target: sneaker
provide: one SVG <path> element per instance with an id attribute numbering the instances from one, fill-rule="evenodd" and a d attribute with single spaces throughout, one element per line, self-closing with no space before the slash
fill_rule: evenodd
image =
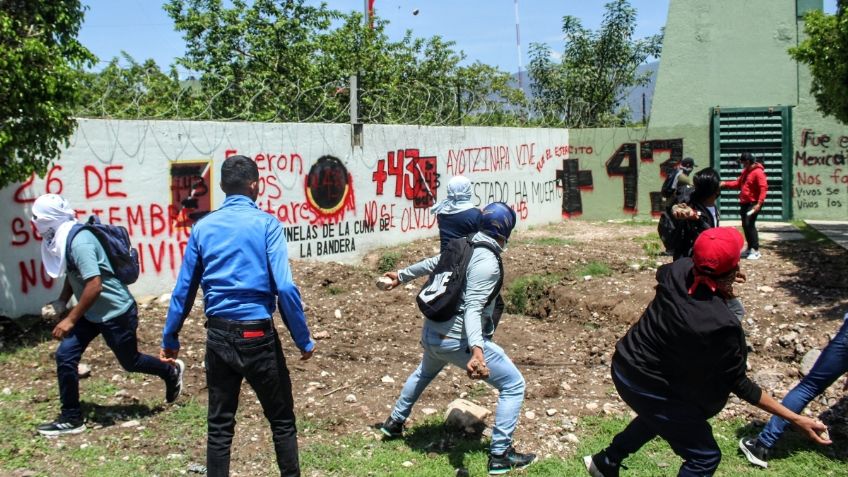
<path id="1" fill-rule="evenodd" d="M 742 438 L 739 442 L 739 448 L 751 464 L 765 468 L 769 467 L 767 461 L 769 456 L 770 450 L 759 443 L 758 439 L 755 438 L 751 439 Z"/>
<path id="2" fill-rule="evenodd" d="M 745 258 L 749 255 L 751 251 L 750 249 L 746 248 L 747 249 L 743 249 L 740 253 L 740 258 Z"/>
<path id="3" fill-rule="evenodd" d="M 489 454 L 488 463 L 488 473 L 491 475 L 498 475 L 507 473 L 512 470 L 517 469 L 523 469 L 527 467 L 536 460 L 536 455 L 531 453 L 525 454 L 517 453 L 511 445 L 502 455 Z"/>
<path id="4" fill-rule="evenodd" d="M 589 474 L 593 477 L 619 477 L 619 472 L 621 468 L 626 468 L 623 465 L 610 463 L 603 451 L 599 453 L 591 456 L 584 456 L 583 459 L 584 464 Z"/>
<path id="5" fill-rule="evenodd" d="M 378 427 L 381 432 L 387 437 L 392 438 L 401 438 L 403 435 L 403 422 L 396 421 L 389 416 L 384 423 Z"/>
<path id="6" fill-rule="evenodd" d="M 185 365 L 183 361 L 179 359 L 175 360 L 176 375 L 169 380 L 166 380 L 166 403 L 174 403 L 180 395 L 182 390 L 184 370 L 185 370 Z"/>
<path id="7" fill-rule="evenodd" d="M 761 254 L 756 249 L 752 249 L 748 255 L 745 258 L 749 260 L 757 260 L 761 258 Z"/>
<path id="8" fill-rule="evenodd" d="M 42 435 L 52 437 L 67 434 L 77 434 L 85 431 L 86 427 L 82 419 L 67 419 L 60 416 L 56 421 L 42 424 L 37 427 L 37 431 Z"/>

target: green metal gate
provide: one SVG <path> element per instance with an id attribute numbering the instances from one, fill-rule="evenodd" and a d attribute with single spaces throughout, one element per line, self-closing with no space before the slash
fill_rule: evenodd
<path id="1" fill-rule="evenodd" d="M 732 180 L 737 178 L 742 170 L 737 160 L 742 152 L 749 151 L 764 165 L 769 188 L 763 208 L 759 216 L 760 220 L 788 220 L 792 218 L 791 184 L 792 176 L 791 109 L 787 106 L 760 108 L 711 108 L 712 121 L 711 154 L 711 164 L 719 173 L 722 180 Z M 722 190 L 719 201 L 719 205 L 723 218 L 730 219 L 739 217 L 738 190 Z"/>

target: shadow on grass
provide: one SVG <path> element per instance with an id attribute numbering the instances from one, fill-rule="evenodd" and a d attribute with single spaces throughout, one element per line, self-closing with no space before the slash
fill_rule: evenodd
<path id="1" fill-rule="evenodd" d="M 455 469 L 466 469 L 468 465 L 466 461 L 466 455 L 481 452 L 488 452 L 488 443 L 484 442 L 480 434 L 469 434 L 446 425 L 441 421 L 435 420 L 417 425 L 405 433 L 402 439 L 409 448 L 425 455 L 435 454 L 442 455 L 447 455 L 450 465 Z"/>
<path id="2" fill-rule="evenodd" d="M 135 419 L 142 419 L 156 415 L 164 410 L 164 406 L 160 406 L 151 407 L 145 404 L 127 404 L 101 405 L 82 401 L 81 406 L 82 414 L 89 423 L 95 423 L 100 425 L 105 428 L 116 425 L 120 421 L 125 421 Z"/>
<path id="3" fill-rule="evenodd" d="M 841 319 L 848 307 L 845 299 L 848 294 L 848 252 L 816 231 L 802 224 L 801 229 L 806 239 L 789 241 L 785 240 L 770 243 L 766 253 L 773 253 L 784 261 L 792 263 L 798 268 L 797 273 L 790 276 L 785 276 L 776 284 L 793 296 L 802 307 L 812 306 L 819 307 L 822 316 L 828 319 Z"/>
<path id="4" fill-rule="evenodd" d="M 22 349 L 32 348 L 46 341 L 52 340 L 52 332 L 57 322 L 49 322 L 38 317 L 34 316 L 27 316 L 12 320 L 5 317 L 0 317 L 0 335 L 3 343 L 2 354 L 13 354 Z"/>
<path id="5" fill-rule="evenodd" d="M 770 453 L 769 460 L 779 460 L 790 459 L 798 453 L 807 452 L 816 452 L 827 458 L 844 462 L 848 462 L 848 427 L 846 427 L 846 417 L 845 412 L 848 407 L 848 397 L 843 397 L 840 401 L 817 417 L 828 426 L 832 444 L 828 446 L 819 445 L 809 440 L 789 425 Z M 737 428 L 735 432 L 737 440 L 743 437 L 756 437 L 762 430 L 765 424 L 761 422 L 756 422 Z"/>

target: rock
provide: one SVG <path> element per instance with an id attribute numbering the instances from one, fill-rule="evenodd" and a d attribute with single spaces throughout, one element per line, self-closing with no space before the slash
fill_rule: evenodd
<path id="1" fill-rule="evenodd" d="M 590 275 L 586 275 L 582 277 L 584 281 L 590 281 L 592 280 L 592 276 Z"/>
<path id="2" fill-rule="evenodd" d="M 90 365 L 82 363 L 81 362 L 78 366 L 78 375 L 80 379 L 84 379 L 89 377 L 91 374 L 91 369 Z"/>
<path id="3" fill-rule="evenodd" d="M 536 418 L 535 412 L 531 411 L 526 411 L 525 414 L 525 418 L 529 420 L 532 420 Z"/>
<path id="4" fill-rule="evenodd" d="M 313 338 L 317 340 L 327 339 L 330 338 L 330 333 L 327 331 L 319 331 L 313 335 Z"/>
<path id="5" fill-rule="evenodd" d="M 195 463 L 190 463 L 187 468 L 187 472 L 191 473 L 202 474 L 206 474 L 207 472 L 207 468 L 203 465 Z"/>
<path id="6" fill-rule="evenodd" d="M 772 311 L 775 307 L 772 305 L 767 305 L 763 307 L 764 311 Z"/>
<path id="7" fill-rule="evenodd" d="M 564 436 L 563 436 L 566 441 L 571 443 L 574 444 L 578 444 L 580 441 L 578 437 L 573 433 L 568 433 Z"/>
<path id="8" fill-rule="evenodd" d="M 335 309 L 334 314 L 334 315 L 336 319 L 340 319 L 342 318 L 342 314 L 340 309 Z"/>
<path id="9" fill-rule="evenodd" d="M 797 338 L 798 334 L 794 331 L 781 336 L 778 339 L 780 345 L 786 347 L 791 346 Z"/>
<path id="10" fill-rule="evenodd" d="M 420 410 L 425 416 L 430 416 L 435 414 L 439 411 L 438 410 L 434 408 L 427 407 Z"/>
<path id="11" fill-rule="evenodd" d="M 492 414 L 488 409 L 463 399 L 458 399 L 451 402 L 446 409 L 445 418 L 445 424 L 449 426 L 461 429 L 471 429 L 477 431 L 484 429 L 486 425 L 484 420 Z"/>
<path id="12" fill-rule="evenodd" d="M 414 466 L 414 463 L 410 461 L 404 461 L 401 465 L 408 468 Z"/>
<path id="13" fill-rule="evenodd" d="M 111 381 L 114 382 L 119 382 L 124 380 L 124 378 L 122 375 L 118 374 L 114 374 L 111 378 Z"/>
<path id="14" fill-rule="evenodd" d="M 634 263 L 629 265 L 629 268 L 634 271 L 639 271 L 641 267 L 640 264 L 636 263 Z"/>
<path id="15" fill-rule="evenodd" d="M 608 415 L 615 414 L 616 412 L 616 407 L 611 403 L 607 403 L 603 404 L 602 409 L 603 413 Z"/>
<path id="16" fill-rule="evenodd" d="M 388 290 L 391 286 L 393 282 L 391 278 L 383 276 L 377 278 L 375 283 L 376 287 L 380 290 Z"/>
<path id="17" fill-rule="evenodd" d="M 145 308 L 156 302 L 158 297 L 154 295 L 145 295 L 135 299 L 137 303 L 140 307 Z"/>
<path id="18" fill-rule="evenodd" d="M 13 477 L 33 477 L 37 475 L 37 472 L 27 469 L 18 469 L 13 472 Z"/>
<path id="19" fill-rule="evenodd" d="M 566 391 L 570 391 L 572 389 L 570 385 L 563 381 L 560 386 L 561 386 L 562 389 Z"/>
<path id="20" fill-rule="evenodd" d="M 758 286 L 757 289 L 757 291 L 764 293 L 771 293 L 775 291 L 774 288 L 773 288 L 769 286 Z"/>
<path id="21" fill-rule="evenodd" d="M 383 383 L 390 384 L 395 382 L 395 380 L 390 376 L 386 375 L 381 378 L 381 382 Z"/>
<path id="22" fill-rule="evenodd" d="M 752 379 L 763 388 L 767 390 L 773 390 L 779 388 L 784 375 L 785 374 L 772 369 L 767 370 L 763 370 L 753 373 Z"/>
<path id="23" fill-rule="evenodd" d="M 357 401 L 357 400 L 356 396 L 352 394 L 348 394 L 345 398 L 345 402 L 348 403 L 356 403 Z"/>
<path id="24" fill-rule="evenodd" d="M 126 398 L 130 397 L 130 393 L 126 390 L 124 389 L 120 389 L 114 393 L 114 397 L 121 398 Z"/>
<path id="25" fill-rule="evenodd" d="M 558 412 L 558 410 L 553 408 L 551 408 L 546 410 L 546 415 L 550 417 L 556 415 Z"/>
<path id="26" fill-rule="evenodd" d="M 7 387 L 6 387 L 2 389 L 2 394 L 7 396 L 12 394 L 12 392 L 11 388 Z"/>
<path id="27" fill-rule="evenodd" d="M 171 293 L 166 293 L 159 296 L 159 297 L 156 301 L 157 304 L 161 306 L 166 306 L 170 304 L 171 298 Z"/>
<path id="28" fill-rule="evenodd" d="M 131 421 L 127 421 L 120 424 L 120 427 L 125 428 L 136 427 L 140 426 L 140 422 L 137 420 L 129 420 Z"/>
<path id="29" fill-rule="evenodd" d="M 804 356 L 801 362 L 800 371 L 803 376 L 806 376 L 810 371 L 815 363 L 818 359 L 821 354 L 821 351 L 817 349 L 810 349 Z"/>
<path id="30" fill-rule="evenodd" d="M 585 404 L 585 408 L 590 411 L 595 411 L 597 410 L 599 406 L 597 403 L 592 402 Z"/>
<path id="31" fill-rule="evenodd" d="M 177 459 L 181 459 L 185 456 L 183 454 L 177 453 L 172 453 L 167 455 L 167 459 L 171 459 L 172 460 Z"/>

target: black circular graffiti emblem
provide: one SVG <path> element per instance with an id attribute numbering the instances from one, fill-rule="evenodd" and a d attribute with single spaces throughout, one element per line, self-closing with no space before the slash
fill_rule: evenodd
<path id="1" fill-rule="evenodd" d="M 307 178 L 307 191 L 313 205 L 325 212 L 330 212 L 339 208 L 343 203 L 350 189 L 348 172 L 340 160 L 332 156 L 326 155 L 319 158 L 309 171 Z"/>

